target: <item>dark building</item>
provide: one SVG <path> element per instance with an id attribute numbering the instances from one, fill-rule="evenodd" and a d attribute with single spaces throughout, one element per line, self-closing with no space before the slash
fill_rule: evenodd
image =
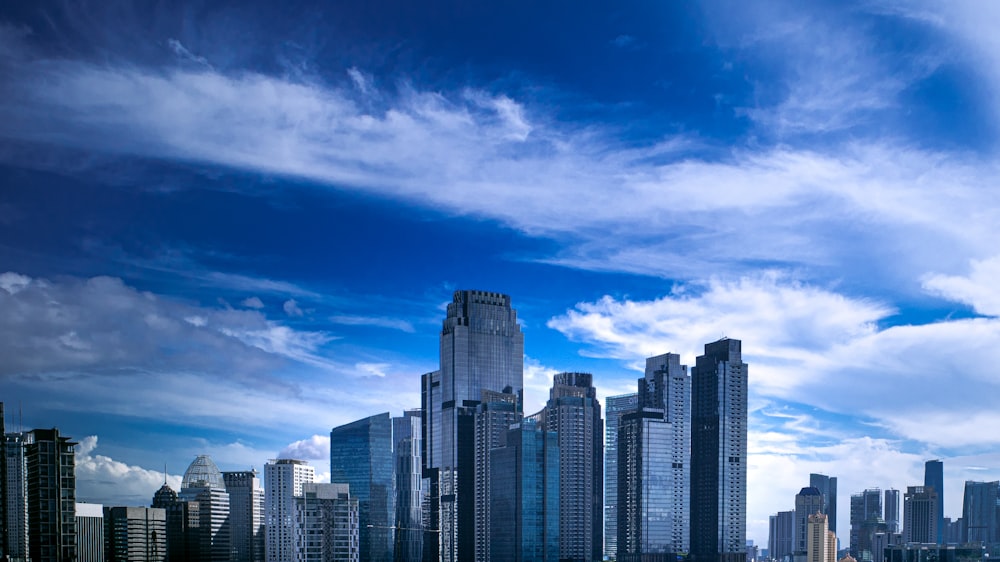
<path id="1" fill-rule="evenodd" d="M 25 448 L 27 491 L 29 555 L 32 560 L 43 561 L 75 561 L 77 557 L 77 544 L 75 514 L 75 443 L 68 438 L 60 435 L 58 429 L 36 429 L 30 432 Z"/>
<path id="2" fill-rule="evenodd" d="M 258 472 L 252 469 L 247 471 L 222 472 L 225 487 L 230 499 L 230 518 L 229 523 L 231 547 L 234 562 L 262 562 L 264 558 L 264 509 L 265 495 Z"/>
<path id="3" fill-rule="evenodd" d="M 104 507 L 105 562 L 163 562 L 167 561 L 166 548 L 166 511 L 160 508 L 144 507 Z"/>
<path id="4" fill-rule="evenodd" d="M 372 562 L 390 562 L 394 559 L 395 528 L 395 484 L 392 430 L 392 422 L 389 412 L 364 418 L 332 429 L 330 436 L 330 462 L 331 482 L 349 484 L 350 497 L 359 501 L 359 546 L 361 559 Z"/>
<path id="5" fill-rule="evenodd" d="M 963 511 L 961 520 L 965 529 L 965 536 L 961 538 L 959 542 L 980 543 L 987 547 L 987 551 L 993 556 L 994 547 L 1000 540 L 1000 482 L 982 482 L 966 481 L 964 488 Z"/>
<path id="6" fill-rule="evenodd" d="M 794 536 L 793 555 L 797 557 L 805 557 L 808 552 L 808 531 L 809 517 L 818 513 L 823 513 L 824 507 L 824 498 L 819 489 L 814 487 L 804 487 L 795 497 L 795 503 L 793 537 Z"/>
<path id="7" fill-rule="evenodd" d="M 423 508 L 426 493 L 423 488 L 421 453 L 421 413 L 419 409 L 405 411 L 403 417 L 392 417 L 396 491 L 395 504 L 395 561 L 400 562 L 417 562 L 423 559 Z"/>
<path id="8" fill-rule="evenodd" d="M 557 562 L 559 558 L 559 453 L 558 438 L 554 432 L 544 431 L 534 419 L 525 419 L 506 432 L 502 439 L 502 446 L 494 450 L 491 456 L 491 492 L 492 504 L 490 526 L 490 560 L 494 562 Z"/>
<path id="9" fill-rule="evenodd" d="M 790 560 L 793 550 L 793 532 L 795 511 L 786 511 L 784 512 L 779 512 L 775 515 L 771 516 L 769 522 L 769 532 L 768 555 L 773 560 L 781 561 Z"/>
<path id="10" fill-rule="evenodd" d="M 872 488 L 851 496 L 850 513 L 851 528 L 850 533 L 850 554 L 859 561 L 871 559 L 873 535 L 877 532 L 885 532 L 887 528 L 882 517 L 883 510 L 882 505 L 882 491 L 878 488 Z"/>
<path id="11" fill-rule="evenodd" d="M 933 544 L 910 544 L 892 545 L 885 548 L 885 562 L 982 562 L 986 560 L 984 548 L 980 544 L 941 545 Z"/>
<path id="12" fill-rule="evenodd" d="M 623 395 L 606 397 L 605 402 L 605 469 L 604 474 L 605 484 L 604 507 L 604 556 L 608 558 L 614 558 L 617 554 L 618 453 L 618 434 L 620 417 L 625 413 L 635 410 L 638 403 L 638 395 L 635 393 Z"/>
<path id="13" fill-rule="evenodd" d="M 809 486 L 818 489 L 823 497 L 823 513 L 828 516 L 828 523 L 830 531 L 837 533 L 837 478 L 828 476 L 822 474 L 812 473 L 810 476 Z"/>
<path id="14" fill-rule="evenodd" d="M 475 412 L 484 389 L 500 392 L 509 387 L 514 395 L 521 394 L 523 383 L 523 337 L 508 295 L 490 292 L 462 290 L 454 293 L 443 324 L 440 339 L 440 370 L 422 377 L 422 406 L 425 437 L 424 475 L 429 481 L 429 534 L 436 537 L 437 552 L 428 553 L 432 558 L 447 562 L 475 560 Z"/>
<path id="15" fill-rule="evenodd" d="M 943 543 L 944 523 L 944 491 L 943 462 L 939 460 L 930 460 L 925 462 L 924 488 L 932 487 L 937 494 L 937 501 L 935 517 L 936 521 L 935 523 L 936 535 L 929 542 L 933 541 L 939 544 Z"/>
<path id="16" fill-rule="evenodd" d="M 909 543 L 940 544 L 936 541 L 939 536 L 937 515 L 938 511 L 939 497 L 937 491 L 931 486 L 909 486 L 904 496 L 904 542 Z"/>
<path id="17" fill-rule="evenodd" d="M 690 555 L 694 562 L 746 562 L 747 393 L 748 365 L 742 361 L 740 340 L 726 338 L 705 345 L 705 353 L 697 358 L 692 373 L 692 442 L 690 516 Z"/>
<path id="18" fill-rule="evenodd" d="M 521 396 L 514 394 L 508 386 L 503 393 L 483 389 L 481 403 L 477 405 L 475 417 L 475 496 L 476 518 L 475 524 L 476 532 L 476 560 L 480 562 L 490 560 L 490 511 L 492 503 L 490 494 L 491 490 L 491 455 L 493 450 L 501 445 L 502 438 L 513 424 L 520 423 L 523 417 Z"/>
<path id="19" fill-rule="evenodd" d="M 591 374 L 566 372 L 555 375 L 547 404 L 544 411 L 544 429 L 557 435 L 560 457 L 559 554 L 561 562 L 590 562 L 603 560 L 603 425 L 601 410 Z"/>

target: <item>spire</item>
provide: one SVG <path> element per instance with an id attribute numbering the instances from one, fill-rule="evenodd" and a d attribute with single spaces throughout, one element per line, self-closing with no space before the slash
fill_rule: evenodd
<path id="1" fill-rule="evenodd" d="M 167 485 L 167 465 L 168 464 L 164 463 L 164 485 Z"/>

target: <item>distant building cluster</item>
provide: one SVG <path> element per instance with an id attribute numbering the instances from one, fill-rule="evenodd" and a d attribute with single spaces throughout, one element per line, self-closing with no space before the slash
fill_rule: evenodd
<path id="1" fill-rule="evenodd" d="M 810 484 L 795 495 L 793 511 L 780 512 L 770 517 L 767 559 L 778 562 L 817 562 L 821 560 L 835 560 L 838 553 L 853 562 L 980 562 L 1000 555 L 1000 482 L 966 482 L 962 517 L 954 521 L 943 516 L 944 477 L 942 460 L 930 460 L 925 463 L 924 485 L 908 486 L 901 499 L 899 490 L 871 488 L 850 495 L 850 547 L 840 552 L 836 532 L 837 510 L 837 478 L 819 474 L 810 474 Z M 824 532 L 828 538 L 828 546 L 824 546 L 820 538 Z"/>
<path id="2" fill-rule="evenodd" d="M 455 291 L 440 334 L 440 369 L 420 376 L 421 405 L 396 418 L 385 412 L 333 428 L 330 434 L 330 483 L 315 482 L 315 469 L 303 460 L 278 459 L 267 462 L 262 471 L 221 472 L 209 456 L 197 456 L 186 470 L 179 491 L 166 484 L 153 492 L 149 508 L 76 503 L 73 441 L 54 429 L 7 433 L 0 422 L 0 434 L 5 435 L 0 465 L 0 561 L 120 561 L 303 562 L 307 561 L 582 562 L 615 559 L 625 562 L 749 562 L 759 555 L 746 541 L 747 419 L 748 366 L 742 360 L 740 340 L 726 338 L 706 345 L 690 371 L 673 352 L 648 358 L 635 394 L 608 397 L 604 414 L 591 373 L 565 372 L 555 375 L 545 407 L 534 414 L 524 414 L 523 335 L 509 296 L 497 292 Z M 781 538 L 772 535 L 771 552 L 808 557 L 810 562 L 831 562 L 836 554 L 835 525 L 836 478 L 805 488 Z"/>

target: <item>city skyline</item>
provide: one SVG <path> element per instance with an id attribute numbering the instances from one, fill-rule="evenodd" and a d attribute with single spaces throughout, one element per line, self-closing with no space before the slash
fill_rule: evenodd
<path id="1" fill-rule="evenodd" d="M 439 368 L 441 318 L 456 288 L 511 294 L 523 331 L 524 414 L 541 410 L 556 372 L 592 373 L 598 399 L 631 393 L 648 357 L 671 352 L 692 366 L 704 342 L 740 337 L 749 371 L 747 537 L 765 543 L 769 516 L 788 509 L 813 472 L 837 477 L 842 508 L 832 526 L 847 534 L 847 495 L 869 488 L 905 490 L 922 484 L 925 460 L 945 461 L 943 516 L 960 516 L 964 481 L 996 480 L 1000 474 L 996 437 L 978 429 L 1000 423 L 996 411 L 968 408 L 971 399 L 1000 391 L 987 367 L 999 361 L 1000 312 L 993 281 L 999 269 L 1000 192 L 995 188 L 1000 54 L 993 39 L 1000 8 L 976 3 L 793 3 L 581 3 L 571 14 L 555 3 L 441 5 L 378 1 L 373 6 L 297 0 L 280 9 L 261 2 L 199 1 L 152 6 L 118 0 L 5 4 L 0 10 L 0 309 L 0 400 L 6 401 L 7 431 L 56 427 L 76 440 L 79 500 L 142 506 L 165 479 L 176 490 L 189 459 L 209 453 L 223 471 L 245 471 L 281 456 L 308 460 L 322 482 L 329 477 L 329 430 L 384 411 L 395 417 L 420 405 L 420 376 Z"/>

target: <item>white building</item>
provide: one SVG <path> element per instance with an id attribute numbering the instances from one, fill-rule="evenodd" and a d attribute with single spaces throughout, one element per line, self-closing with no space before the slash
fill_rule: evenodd
<path id="1" fill-rule="evenodd" d="M 315 479 L 315 469 L 304 461 L 292 459 L 270 460 L 265 466 L 264 474 L 265 488 L 265 552 L 267 562 L 298 562 L 302 559 L 296 546 L 301 542 L 299 536 L 303 530 L 296 520 L 296 498 L 303 496 L 303 485 L 313 483 Z"/>

